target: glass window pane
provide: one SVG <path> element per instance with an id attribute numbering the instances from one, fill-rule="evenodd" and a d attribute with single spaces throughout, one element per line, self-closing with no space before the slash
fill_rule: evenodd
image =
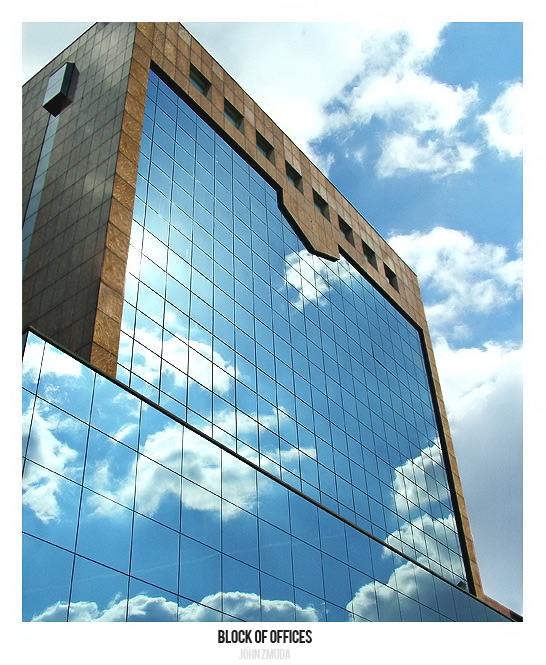
<path id="1" fill-rule="evenodd" d="M 323 597 L 324 593 L 322 574 L 322 564 L 320 551 L 299 540 L 292 539 L 292 547 L 294 574 L 294 585 L 319 597 Z"/>
<path id="2" fill-rule="evenodd" d="M 233 557 L 245 562 L 253 566 L 258 567 L 258 531 L 257 518 L 253 515 L 225 501 L 222 501 L 222 550 Z"/>
<path id="3" fill-rule="evenodd" d="M 75 542 L 76 529 L 81 491 L 80 486 L 28 460 L 25 465 L 23 480 L 23 531 L 65 548 L 73 550 Z"/>
<path id="4" fill-rule="evenodd" d="M 317 507 L 291 491 L 289 494 L 290 512 L 291 531 L 293 535 L 307 543 L 319 547 L 318 515 L 317 512 Z"/>
<path id="5" fill-rule="evenodd" d="M 238 459 L 229 453 L 222 451 L 222 497 L 235 505 L 250 511 L 255 511 L 257 502 L 256 479 L 256 471 L 251 467 Z M 232 510 L 228 505 L 225 510 Z"/>
<path id="6" fill-rule="evenodd" d="M 91 424 L 106 434 L 137 450 L 138 444 L 138 427 L 140 415 L 140 400 L 104 377 L 97 376 L 91 416 Z"/>
<path id="7" fill-rule="evenodd" d="M 289 501 L 288 500 L 291 493 L 284 487 L 263 474 L 258 474 L 258 495 L 259 499 L 258 512 L 260 519 L 265 520 L 273 524 L 286 531 L 290 531 Z M 293 503 L 298 504 L 295 498 Z"/>
<path id="8" fill-rule="evenodd" d="M 159 522 L 176 530 L 180 530 L 180 511 L 181 477 L 168 469 L 140 454 L 137 464 L 135 510 L 142 514 L 153 518 Z"/>
<path id="9" fill-rule="evenodd" d="M 358 571 L 353 568 L 349 568 L 349 572 L 352 592 L 352 598 L 350 606 L 351 611 L 354 613 L 356 622 L 364 620 L 371 621 L 378 621 L 377 605 L 375 591 L 375 583 L 372 578 Z"/>
<path id="10" fill-rule="evenodd" d="M 294 602 L 294 589 L 292 585 L 266 574 L 262 572 L 260 575 L 261 597 L 261 621 L 266 622 L 292 622 L 298 620 L 306 620 L 301 618 L 313 613 L 301 608 L 297 608 Z"/>
<path id="11" fill-rule="evenodd" d="M 89 435 L 89 439 L 84 480 L 84 485 L 122 505 L 132 509 L 134 501 L 135 475 L 137 455 L 136 451 L 120 443 L 96 430 L 91 427 Z"/>
<path id="12" fill-rule="evenodd" d="M 178 588 L 178 581 L 179 537 L 176 532 L 143 516 L 136 514 L 134 519 L 132 556 L 131 563 L 131 575 L 169 591 L 176 593 Z"/>
<path id="13" fill-rule="evenodd" d="M 32 333 L 28 333 L 27 339 L 24 352 L 22 372 L 22 383 L 23 387 L 32 392 L 36 392 L 39 375 L 40 373 L 45 342 Z"/>
<path id="14" fill-rule="evenodd" d="M 27 452 L 28 458 L 45 467 L 76 481 L 81 482 L 87 437 L 88 426 L 60 410 L 52 406 L 47 402 L 38 398 L 35 405 Z"/>
<path id="15" fill-rule="evenodd" d="M 127 621 L 136 622 L 177 622 L 178 607 L 177 596 L 133 578 L 131 578 L 129 584 L 129 595 L 127 617 Z"/>
<path id="16" fill-rule="evenodd" d="M 327 602 L 334 603 L 343 608 L 350 603 L 352 599 L 349 577 L 348 566 L 333 558 L 323 553 L 322 557 L 324 580 L 325 598 Z"/>
<path id="17" fill-rule="evenodd" d="M 347 561 L 347 552 L 345 540 L 345 524 L 332 515 L 322 510 L 319 510 L 320 541 L 323 552 L 327 552 L 333 556 L 343 561 Z"/>
<path id="18" fill-rule="evenodd" d="M 131 511 L 99 495 L 84 489 L 82 495 L 77 544 L 77 553 L 122 572 L 128 573 L 131 541 L 132 515 Z"/>
<path id="19" fill-rule="evenodd" d="M 325 607 L 324 600 L 298 588 L 295 588 L 296 616 L 296 621 L 313 621 L 322 622 L 326 621 Z"/>
<path id="20" fill-rule="evenodd" d="M 183 478 L 182 495 L 182 531 L 189 536 L 217 549 L 221 549 L 221 500 L 219 496 Z"/>
<path id="21" fill-rule="evenodd" d="M 24 389 L 22 391 L 22 433 L 22 454 L 24 457 L 27 453 L 27 448 L 35 401 L 35 396 L 31 393 Z"/>
<path id="22" fill-rule="evenodd" d="M 93 371 L 76 360 L 47 343 L 44 350 L 38 389 L 38 394 L 43 398 L 88 423 L 91 407 L 91 400 L 93 391 L 94 375 Z"/>
<path id="23" fill-rule="evenodd" d="M 139 451 L 151 459 L 155 461 L 177 473 L 181 472 L 183 427 L 168 416 L 148 405 L 143 404 L 139 432 Z"/>
<path id="24" fill-rule="evenodd" d="M 127 576 L 82 558 L 76 556 L 68 620 L 80 622 L 97 621 L 122 622 L 126 621 L 128 584 Z"/>
<path id="25" fill-rule="evenodd" d="M 22 548 L 22 593 L 23 621 L 66 621 L 73 563 L 73 554 L 32 537 L 23 535 Z M 47 575 L 47 584 L 43 583 Z"/>
<path id="26" fill-rule="evenodd" d="M 179 593 L 187 599 L 193 600 L 217 609 L 221 609 L 221 553 L 201 543 L 183 535 L 180 542 L 180 578 Z"/>
<path id="27" fill-rule="evenodd" d="M 222 602 L 222 611 L 232 617 L 248 621 L 260 621 L 260 591 L 258 570 L 228 556 L 222 555 L 222 583 L 223 587 Z"/>

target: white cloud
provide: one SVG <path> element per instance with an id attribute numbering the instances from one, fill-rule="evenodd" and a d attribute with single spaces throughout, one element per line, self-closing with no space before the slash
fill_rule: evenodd
<path id="1" fill-rule="evenodd" d="M 480 348 L 454 348 L 441 337 L 435 343 L 435 354 L 452 434 L 467 507 L 470 517 L 482 580 L 487 593 L 517 611 L 521 611 L 521 599 L 516 591 L 521 585 L 522 555 L 522 433 L 523 351 L 521 345 L 488 342 Z"/>
<path id="2" fill-rule="evenodd" d="M 318 621 L 318 615 L 312 606 L 304 608 L 288 600 L 273 600 L 261 599 L 259 595 L 252 593 L 234 591 L 225 593 L 219 592 L 201 599 L 203 604 L 194 603 L 181 607 L 175 602 L 160 596 L 156 597 L 140 594 L 129 599 L 129 618 L 134 621 L 174 621 L 197 622 L 218 620 L 220 615 L 211 608 L 218 608 L 231 615 L 244 620 L 255 620 L 259 614 L 261 605 L 262 619 L 269 621 L 292 621 L 295 615 L 297 621 Z M 102 611 L 96 603 L 89 600 L 70 603 L 70 620 L 82 622 L 101 622 L 126 621 L 127 601 L 115 599 Z M 48 607 L 41 613 L 33 617 L 32 621 L 39 622 L 66 621 L 67 603 L 59 602 Z"/>
<path id="3" fill-rule="evenodd" d="M 514 158 L 522 156 L 523 146 L 523 85 L 518 82 L 507 87 L 495 101 L 488 112 L 478 118 L 485 124 L 486 136 L 489 146 L 496 149 L 501 156 Z"/>
<path id="4" fill-rule="evenodd" d="M 382 124 L 373 128 L 382 148 L 376 172 L 381 177 L 418 172 L 441 176 L 471 170 L 484 142 L 468 139 L 463 121 L 474 118 L 484 127 L 488 144 L 504 156 L 519 157 L 522 149 L 522 85 L 516 83 L 507 88 L 485 114 L 475 116 L 480 93 L 476 84 L 465 87 L 448 83 L 433 77 L 427 68 L 442 46 L 442 31 L 446 24 L 428 17 L 425 22 L 419 17 L 382 20 L 372 16 L 368 22 L 292 23 L 231 23 L 227 31 L 223 23 L 186 23 L 188 28 L 294 142 L 327 174 L 335 156 L 317 149 L 317 142 L 334 132 L 339 143 L 355 130 L 367 126 L 375 118 Z M 355 147 L 354 160 L 362 160 L 362 147 Z M 298 66 L 294 68 L 294 53 L 297 53 Z"/>
<path id="5" fill-rule="evenodd" d="M 30 381 L 36 381 L 39 375 L 43 377 L 51 375 L 58 377 L 68 377 L 77 378 L 81 376 L 81 364 L 70 356 L 60 352 L 50 345 L 46 345 L 45 350 L 42 342 L 29 340 L 25 347 L 24 361 L 22 370 L 24 378 Z"/>
<path id="6" fill-rule="evenodd" d="M 408 511 L 407 504 L 403 496 L 413 503 L 413 507 L 417 508 L 426 500 L 444 501 L 448 496 L 448 491 L 445 485 L 445 476 L 443 470 L 443 462 L 439 447 L 435 445 L 426 447 L 419 456 L 411 460 L 407 460 L 404 464 L 396 468 L 393 483 L 393 489 L 395 490 L 394 499 L 399 514 L 405 515 Z"/>
<path id="7" fill-rule="evenodd" d="M 296 621 L 318 621 L 318 616 L 313 607 L 302 608 L 298 605 L 288 600 L 273 600 L 261 599 L 259 595 L 246 592 L 233 591 L 231 592 L 219 593 L 208 596 L 202 599 L 202 603 L 211 607 L 222 607 L 224 612 L 244 620 L 251 621 L 256 620 L 259 615 L 261 604 L 262 620 L 282 622 L 292 620 L 296 611 Z M 179 621 L 200 621 L 205 620 L 202 616 L 206 609 L 203 605 L 193 604 L 180 609 Z"/>
<path id="8" fill-rule="evenodd" d="M 285 258 L 285 277 L 287 284 L 291 286 L 298 291 L 298 299 L 292 302 L 298 309 L 302 309 L 306 301 L 314 302 L 319 305 L 322 296 L 328 292 L 329 288 L 328 284 L 325 280 L 327 269 L 322 259 L 316 255 L 310 253 L 304 249 L 295 254 L 295 252 L 288 254 Z"/>
<path id="9" fill-rule="evenodd" d="M 390 236 L 387 241 L 415 271 L 422 286 L 429 287 L 431 292 L 427 300 L 426 311 L 429 324 L 433 330 L 439 330 L 454 322 L 460 323 L 465 313 L 474 311 L 484 313 L 505 305 L 521 297 L 522 289 L 522 258 L 520 252 L 516 259 L 509 259 L 507 248 L 487 243 L 478 243 L 469 233 L 437 226 L 425 233 L 417 231 L 407 234 Z"/>
<path id="10" fill-rule="evenodd" d="M 238 506 L 251 510 L 255 502 L 255 471 L 247 465 L 221 451 L 216 446 L 190 430 L 184 430 L 184 450 L 183 471 L 185 477 L 198 484 L 186 483 L 182 495 L 183 505 L 194 510 L 203 511 L 218 511 L 218 495 L 237 497 Z M 148 436 L 141 449 L 144 456 L 140 459 L 137 472 L 137 498 L 139 511 L 153 517 L 159 509 L 163 500 L 170 494 L 180 495 L 180 477 L 174 473 L 166 473 L 164 467 L 180 470 L 180 458 L 182 441 L 180 429 L 175 425 L 167 425 L 164 429 Z M 92 487 L 126 506 L 134 490 L 134 464 L 120 477 L 113 473 L 108 459 L 104 459 L 94 471 L 92 478 Z M 116 503 L 102 501 L 90 493 L 87 499 L 98 515 L 116 514 L 118 507 Z M 226 503 L 222 512 L 224 519 L 237 516 L 238 509 Z M 218 493 L 203 492 L 199 486 L 208 488 Z M 160 463 L 155 464 L 148 457 Z"/>
<path id="11" fill-rule="evenodd" d="M 184 389 L 186 378 L 199 383 L 209 390 L 213 390 L 221 395 L 229 391 L 232 386 L 236 373 L 235 368 L 208 344 L 197 340 L 174 336 L 162 343 L 158 335 L 143 328 L 136 328 L 135 333 L 135 340 L 144 346 L 134 346 L 132 368 L 137 374 L 151 383 L 156 384 L 159 377 L 160 363 L 159 353 L 169 364 L 163 364 L 163 371 L 167 374 L 171 375 L 176 386 Z M 213 367 L 219 368 L 224 371 L 213 371 Z"/>
<path id="12" fill-rule="evenodd" d="M 237 79 L 255 100 L 304 151 L 327 173 L 334 156 L 315 153 L 314 141 L 342 129 L 344 135 L 376 118 L 384 121 L 387 137 L 378 171 L 383 178 L 401 170 L 416 170 L 445 174 L 470 169 L 477 151 L 460 140 L 456 132 L 458 125 L 471 111 L 478 95 L 476 87 L 463 88 L 438 81 L 425 73 L 425 68 L 440 47 L 443 22 L 415 20 L 400 22 L 371 20 L 365 24 L 337 22 L 333 23 L 231 24 L 229 33 L 222 24 L 187 24 L 188 28 Z M 390 148 L 401 148 L 397 135 L 407 136 L 405 150 L 398 165 Z M 298 68 L 293 67 L 293 53 L 298 52 Z M 354 157 L 361 158 L 361 151 L 357 149 Z M 249 60 L 246 54 L 251 50 L 254 57 Z M 424 135 L 434 131 L 434 137 Z"/>
<path id="13" fill-rule="evenodd" d="M 32 425 L 27 454 L 36 464 L 27 463 L 23 480 L 23 505 L 32 510 L 38 519 L 44 523 L 59 521 L 60 517 L 59 495 L 61 491 L 61 477 L 56 473 L 66 475 L 75 470 L 74 464 L 78 457 L 78 452 L 62 441 L 55 435 L 64 428 L 68 427 L 70 422 L 68 418 L 63 419 L 59 412 L 53 417 L 47 414 L 47 410 L 40 401 L 36 406 L 32 419 Z M 23 430 L 31 417 L 30 411 L 23 415 Z M 52 474 L 48 469 L 57 472 Z"/>
<path id="14" fill-rule="evenodd" d="M 477 92 L 475 88 L 463 89 L 459 87 L 455 88 L 439 82 L 418 71 L 408 71 L 400 75 L 392 70 L 385 74 L 373 74 L 364 78 L 360 84 L 352 90 L 351 109 L 363 123 L 369 123 L 374 116 L 387 121 L 401 123 L 419 133 L 432 131 L 448 133 L 466 116 L 471 106 L 477 100 Z"/>
<path id="15" fill-rule="evenodd" d="M 507 248 L 496 245 L 479 243 L 468 233 L 437 227 L 426 233 L 414 233 L 390 238 L 391 245 L 416 271 L 424 291 L 427 316 L 433 337 L 435 357 L 449 420 L 483 583 L 487 593 L 516 610 L 521 610 L 521 600 L 514 589 L 521 588 L 522 406 L 522 346 L 518 344 L 489 341 L 477 347 L 457 348 L 453 345 L 460 331 L 468 325 L 467 315 L 474 313 L 486 314 L 520 299 L 522 294 L 522 269 L 521 246 L 517 247 L 516 258 L 509 258 Z M 504 556 L 497 556 L 500 548 Z"/>
<path id="16" fill-rule="evenodd" d="M 452 556 L 444 543 L 457 554 L 459 547 L 454 516 L 450 514 L 444 518 L 433 519 L 430 515 L 423 513 L 408 523 L 404 523 L 402 527 L 388 536 L 386 542 L 442 576 L 452 575 L 451 580 L 456 582 L 466 577 L 462 565 L 462 559 L 457 556 Z M 446 574 L 446 570 L 453 572 Z"/>
<path id="17" fill-rule="evenodd" d="M 409 561 L 394 570 L 386 584 L 375 581 L 361 587 L 347 605 L 347 610 L 356 612 L 355 621 L 361 621 L 361 617 L 376 620 L 378 610 L 380 621 L 421 621 L 417 601 L 431 608 L 452 606 L 451 590 L 447 585 L 436 585 L 432 575 Z M 441 597 L 442 590 L 450 595 L 445 599 Z"/>
<path id="18" fill-rule="evenodd" d="M 400 171 L 413 172 L 424 172 L 442 176 L 472 169 L 473 163 L 479 152 L 471 145 L 442 138 L 430 138 L 420 141 L 417 135 L 396 133 L 385 138 L 383 142 L 381 154 L 376 166 L 377 174 L 382 177 L 391 176 Z"/>
<path id="19" fill-rule="evenodd" d="M 331 121 L 325 107 L 357 74 L 361 66 L 363 36 L 371 31 L 362 25 L 347 23 L 289 23 L 231 23 L 228 31 L 223 23 L 185 23 L 187 27 L 222 64 L 225 68 L 294 142 L 316 161 L 311 142 L 326 131 Z M 297 52 L 297 67 L 294 67 L 294 56 Z"/>

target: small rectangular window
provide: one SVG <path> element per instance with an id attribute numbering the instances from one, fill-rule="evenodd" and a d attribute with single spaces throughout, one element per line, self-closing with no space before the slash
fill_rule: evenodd
<path id="1" fill-rule="evenodd" d="M 354 237 L 352 228 L 338 215 L 338 220 L 340 232 L 343 237 L 354 246 Z"/>
<path id="2" fill-rule="evenodd" d="M 287 162 L 285 162 L 287 179 L 301 192 L 303 192 L 302 176 Z"/>
<path id="3" fill-rule="evenodd" d="M 397 278 L 395 273 L 385 264 L 383 264 L 386 277 L 392 287 L 396 289 L 397 291 L 399 290 Z"/>
<path id="4" fill-rule="evenodd" d="M 256 144 L 259 151 L 270 161 L 274 163 L 274 150 L 272 145 L 256 130 Z"/>
<path id="5" fill-rule="evenodd" d="M 208 98 L 209 96 L 211 85 L 210 81 L 207 80 L 205 76 L 194 67 L 194 65 L 190 64 L 190 72 L 189 77 L 191 82 L 204 96 Z"/>
<path id="6" fill-rule="evenodd" d="M 377 261 L 375 252 L 363 241 L 362 242 L 363 252 L 366 259 L 375 269 L 378 269 Z"/>
<path id="7" fill-rule="evenodd" d="M 313 189 L 313 199 L 315 207 L 321 212 L 321 214 L 329 220 L 330 219 L 328 205 L 324 199 Z"/>
<path id="8" fill-rule="evenodd" d="M 224 114 L 228 119 L 235 127 L 241 131 L 243 131 L 243 116 L 226 98 L 224 101 Z"/>

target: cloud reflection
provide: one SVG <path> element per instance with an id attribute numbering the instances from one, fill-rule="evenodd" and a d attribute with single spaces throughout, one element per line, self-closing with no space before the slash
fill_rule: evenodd
<path id="1" fill-rule="evenodd" d="M 56 434 L 70 428 L 72 423 L 69 417 L 63 417 L 60 411 L 54 411 L 43 406 L 42 401 L 37 401 L 34 414 L 29 410 L 23 416 L 24 428 L 25 422 L 29 425 L 32 417 L 32 425 L 27 456 L 37 464 L 30 464 L 26 466 L 23 481 L 23 505 L 33 511 L 37 518 L 42 522 L 59 521 L 61 514 L 58 498 L 62 480 L 60 474 L 68 476 L 82 466 L 76 463 L 79 456 L 78 451 L 61 441 Z M 58 472 L 52 474 L 49 469 Z"/>
<path id="2" fill-rule="evenodd" d="M 311 606 L 303 608 L 289 600 L 272 600 L 262 599 L 258 594 L 234 591 L 209 595 L 202 599 L 202 603 L 192 603 L 186 606 L 179 606 L 176 602 L 161 596 L 152 597 L 145 594 L 140 594 L 129 599 L 129 620 L 134 621 L 159 622 L 164 621 L 198 622 L 219 620 L 220 616 L 213 608 L 223 609 L 224 613 L 243 620 L 255 620 L 261 611 L 262 620 L 282 622 L 295 620 L 306 622 L 318 620 L 317 611 Z M 70 603 L 70 620 L 81 622 L 117 622 L 126 620 L 127 600 L 114 599 L 106 608 L 101 610 L 96 602 L 88 601 Z M 66 621 L 68 603 L 58 601 L 31 619 L 35 622 L 45 622 Z"/>
<path id="3" fill-rule="evenodd" d="M 153 350 L 157 352 L 167 363 L 162 364 L 162 371 L 170 376 L 177 387 L 185 387 L 186 375 L 192 381 L 199 383 L 209 390 L 213 390 L 219 394 L 226 394 L 232 387 L 236 372 L 235 368 L 223 358 L 221 354 L 213 350 L 211 345 L 197 340 L 174 336 L 162 343 L 160 336 L 143 328 L 136 328 L 134 338 L 143 346 L 135 346 L 133 353 L 132 371 L 150 383 L 156 385 L 159 379 L 160 369 L 160 358 Z M 221 368 L 223 372 L 213 372 L 213 366 Z"/>
<path id="4" fill-rule="evenodd" d="M 299 309 L 303 309 L 304 304 L 308 301 L 320 304 L 321 300 L 328 291 L 329 287 L 326 279 L 328 271 L 324 262 L 321 258 L 308 252 L 305 248 L 297 252 L 292 252 L 285 257 L 285 279 L 288 285 L 293 287 L 298 293 L 298 298 L 292 303 Z"/>

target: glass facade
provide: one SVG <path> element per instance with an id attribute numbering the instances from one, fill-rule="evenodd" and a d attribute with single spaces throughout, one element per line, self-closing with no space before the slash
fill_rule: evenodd
<path id="1" fill-rule="evenodd" d="M 23 615 L 24 621 L 499 621 L 505 618 L 464 591 L 466 579 L 419 332 L 344 258 L 332 262 L 309 252 L 279 208 L 277 192 L 162 80 L 150 72 L 126 281 L 117 381 L 109 379 L 34 334 L 27 335 L 23 368 Z"/>
<path id="2" fill-rule="evenodd" d="M 257 460 L 245 460 L 115 381 L 101 375 L 30 332 L 26 343 L 23 368 L 23 621 L 497 621 L 505 618 L 464 592 L 390 549 L 261 469 Z"/>
<path id="3" fill-rule="evenodd" d="M 118 373 L 118 379 L 300 491 L 456 583 L 466 580 L 419 333 L 347 260 L 329 261 L 308 252 L 280 210 L 275 190 L 154 73 L 150 74 L 127 276 Z"/>

